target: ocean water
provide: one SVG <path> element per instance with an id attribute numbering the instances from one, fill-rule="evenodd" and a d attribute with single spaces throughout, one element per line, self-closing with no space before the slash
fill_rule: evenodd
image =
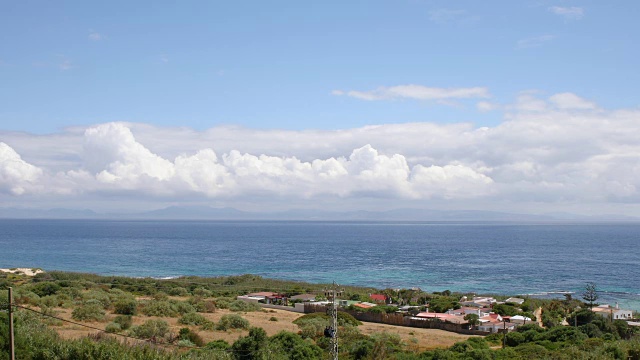
<path id="1" fill-rule="evenodd" d="M 623 306 L 640 311 L 640 224 L 567 224 L 459 223 L 275 222 L 261 221 L 253 222 L 31 220 L 0 220 L 0 267 L 39 267 L 44 269 L 142 277 L 170 277 L 186 275 L 211 276 L 252 273 L 267 277 L 317 282 L 369 286 L 380 288 L 419 287 L 428 291 L 446 290 L 500 294 L 534 294 L 541 297 L 561 296 L 561 292 L 575 292 L 578 298 L 587 282 L 594 282 L 600 291 L 600 302 L 619 302 Z"/>

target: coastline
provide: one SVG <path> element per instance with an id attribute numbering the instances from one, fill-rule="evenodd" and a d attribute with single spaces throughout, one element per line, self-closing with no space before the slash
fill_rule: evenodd
<path id="1" fill-rule="evenodd" d="M 280 277 L 268 276 L 264 274 L 230 274 L 208 275 L 198 275 L 194 274 L 188 275 L 162 276 L 137 276 L 129 274 L 110 274 L 87 271 L 53 270 L 49 271 L 66 273 L 78 275 L 94 275 L 100 277 L 116 277 L 136 279 L 149 279 L 163 281 L 168 281 L 193 278 L 206 280 L 211 279 L 231 277 L 254 276 L 260 277 L 266 281 L 287 282 L 317 287 L 328 286 L 332 283 L 329 281 L 312 281 L 302 278 Z M 447 290 L 463 294 L 472 294 L 482 296 L 513 297 L 513 296 L 545 300 L 564 300 L 567 293 L 574 299 L 580 299 L 582 294 L 578 291 L 568 291 L 560 290 L 540 291 L 528 293 L 521 293 L 515 292 L 511 293 L 491 291 L 470 291 L 463 289 L 458 289 L 454 287 L 445 289 Z M 622 307 L 629 309 L 633 311 L 640 312 L 640 294 L 616 291 L 612 292 L 606 291 L 598 291 L 600 304 L 618 304 Z M 38 274 L 49 272 L 40 268 L 33 268 L 21 267 L 19 268 L 1 268 L 0 272 L 26 275 L 32 277 Z M 375 290 L 394 289 L 409 289 L 413 287 L 391 286 L 383 288 L 364 283 L 340 284 L 351 288 Z M 422 289 L 423 291 L 434 292 L 433 290 L 426 289 Z"/>

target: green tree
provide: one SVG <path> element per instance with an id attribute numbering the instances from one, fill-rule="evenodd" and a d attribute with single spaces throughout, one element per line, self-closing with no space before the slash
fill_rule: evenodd
<path id="1" fill-rule="evenodd" d="M 464 319 L 468 321 L 471 326 L 475 329 L 476 326 L 480 323 L 478 314 L 472 313 L 471 313 L 464 316 Z"/>
<path id="2" fill-rule="evenodd" d="M 585 291 L 583 292 L 582 297 L 585 301 L 589 303 L 590 308 L 593 309 L 594 302 L 598 299 L 597 288 L 594 282 L 588 282 L 585 287 Z"/>
<path id="3" fill-rule="evenodd" d="M 249 330 L 249 336 L 241 337 L 236 341 L 233 344 L 231 348 L 235 359 L 240 360 L 247 360 L 260 359 L 264 358 L 265 353 L 268 343 L 268 338 L 264 329 L 254 327 Z"/>

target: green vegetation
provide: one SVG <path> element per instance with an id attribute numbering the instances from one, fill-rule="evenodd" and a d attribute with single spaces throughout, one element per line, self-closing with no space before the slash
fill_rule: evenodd
<path id="1" fill-rule="evenodd" d="M 16 344 L 19 359 L 264 359 L 324 359 L 328 357 L 329 340 L 323 334 L 330 321 L 325 313 L 306 314 L 293 321 L 299 327 L 295 333 L 285 331 L 269 337 L 263 329 L 251 328 L 249 321 L 237 314 L 225 314 L 217 324 L 207 319 L 206 314 L 222 308 L 240 312 L 260 310 L 257 305 L 235 300 L 236 295 L 249 292 L 276 290 L 290 294 L 308 292 L 323 287 L 319 285 L 271 280 L 249 275 L 206 279 L 200 278 L 186 278 L 166 280 L 105 277 L 93 275 L 52 272 L 30 278 L 23 275 L 0 275 L 0 310 L 6 309 L 6 287 L 13 286 L 15 302 L 51 316 L 70 312 L 75 321 L 99 321 L 104 323 L 89 325 L 103 327 L 105 332 L 78 340 L 62 340 L 54 330 L 63 322 L 20 308 L 15 314 Z M 597 300 L 583 295 L 585 302 L 567 297 L 563 300 L 527 300 L 521 305 L 510 303 L 495 305 L 493 310 L 504 315 L 523 315 L 533 318 L 533 312 L 541 306 L 544 329 L 535 324 L 527 324 L 503 338 L 507 348 L 501 349 L 503 334 L 469 338 L 446 349 L 418 352 L 415 337 L 405 342 L 396 334 L 383 332 L 368 336 L 361 333 L 358 326 L 362 323 L 346 312 L 338 312 L 341 359 L 566 359 L 640 359 L 640 341 L 638 331 L 620 319 L 614 321 L 593 313 L 589 308 Z M 458 301 L 462 295 L 445 291 L 433 295 L 416 290 L 372 290 L 352 287 L 344 290 L 349 297 L 368 300 L 368 293 L 383 293 L 399 303 L 423 306 L 428 303 L 431 311 L 445 311 L 459 306 Z M 201 335 L 204 330 L 215 336 L 216 331 L 230 331 L 234 329 L 244 330 L 232 345 L 220 339 L 205 343 Z M 0 311 L 0 360 L 7 360 L 7 314 Z M 379 305 L 368 310 L 383 313 L 397 312 L 395 306 Z M 183 328 L 172 328 L 165 320 L 147 316 L 174 317 Z M 123 343 L 116 338 L 123 335 L 144 339 L 148 342 Z M 477 315 L 466 315 L 470 324 L 477 325 Z M 563 321 L 569 322 L 570 326 L 562 326 Z"/>
<path id="2" fill-rule="evenodd" d="M 195 312 L 191 312 L 189 313 L 185 314 L 177 321 L 181 324 L 188 325 L 202 325 L 207 322 L 207 319 L 202 315 Z"/>
<path id="3" fill-rule="evenodd" d="M 216 330 L 226 331 L 230 329 L 248 329 L 250 326 L 249 321 L 236 314 L 230 314 L 228 315 L 223 315 L 220 320 L 216 326 Z"/>
<path id="4" fill-rule="evenodd" d="M 105 312 L 99 303 L 89 301 L 75 308 L 72 313 L 72 318 L 76 320 L 83 321 L 103 321 L 105 317 Z"/>

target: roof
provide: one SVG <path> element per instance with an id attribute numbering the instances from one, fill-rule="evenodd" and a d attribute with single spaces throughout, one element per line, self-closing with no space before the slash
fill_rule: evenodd
<path id="1" fill-rule="evenodd" d="M 299 294 L 301 295 L 297 295 L 290 297 L 290 299 L 295 300 L 312 300 L 316 298 L 316 295 L 312 294 Z"/>
<path id="2" fill-rule="evenodd" d="M 520 304 L 524 303 L 525 299 L 515 297 L 511 297 L 507 299 L 506 298 L 505 302 L 509 302 L 513 303 Z"/>
<path id="3" fill-rule="evenodd" d="M 417 314 L 415 317 L 426 319 L 439 319 L 453 323 L 460 324 L 467 323 L 467 321 L 461 316 L 443 313 L 433 313 L 424 312 Z"/>
<path id="4" fill-rule="evenodd" d="M 610 307 L 610 305 L 601 305 L 596 307 L 595 307 L 591 310 L 594 312 L 607 312 L 605 313 L 615 312 L 613 313 L 620 311 L 631 312 L 631 310 L 627 310 L 618 308 Z"/>
<path id="5" fill-rule="evenodd" d="M 246 295 L 249 296 L 257 296 L 270 297 L 278 295 L 277 293 L 269 292 L 255 292 L 257 293 L 251 293 Z"/>
<path id="6" fill-rule="evenodd" d="M 486 321 L 494 323 L 501 323 L 503 319 L 500 315 L 495 313 L 491 313 L 491 314 L 484 316 L 479 319 L 482 321 Z"/>
<path id="7" fill-rule="evenodd" d="M 436 313 L 422 312 L 415 315 L 416 317 L 429 318 L 438 318 L 445 319 L 454 317 L 455 316 L 451 314 L 441 313 Z"/>
<path id="8" fill-rule="evenodd" d="M 387 300 L 387 296 L 382 294 L 370 294 L 370 298 L 375 301 L 380 301 L 385 302 Z"/>

